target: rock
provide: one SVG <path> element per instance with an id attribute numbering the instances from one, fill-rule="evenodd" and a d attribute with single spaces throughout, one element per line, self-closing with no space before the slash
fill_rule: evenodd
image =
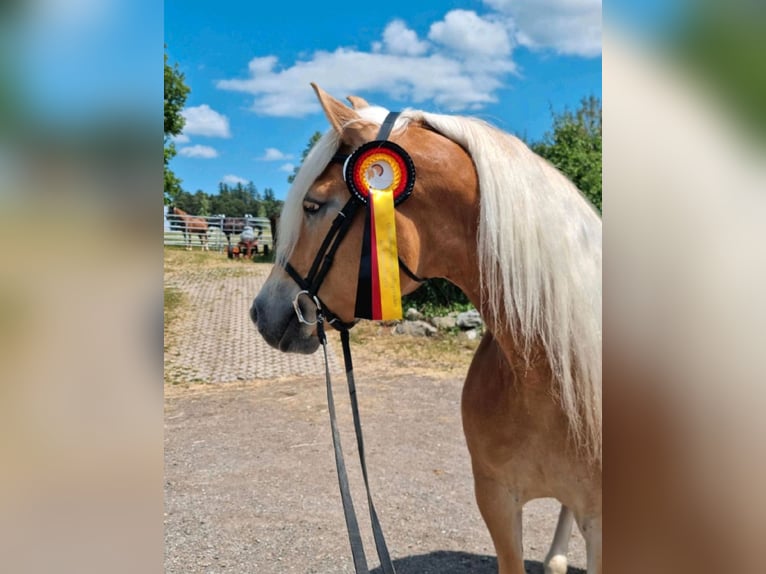
<path id="1" fill-rule="evenodd" d="M 445 331 L 452 329 L 456 327 L 456 317 L 447 316 L 445 317 L 433 317 L 430 321 L 437 329 Z"/>
<path id="2" fill-rule="evenodd" d="M 463 330 L 473 329 L 482 326 L 483 322 L 479 312 L 475 309 L 471 309 L 471 310 L 461 313 L 457 317 L 456 322 L 458 327 Z"/>
<path id="3" fill-rule="evenodd" d="M 405 319 L 412 321 L 418 321 L 424 318 L 423 314 L 416 309 L 411 307 L 412 308 L 408 308 L 405 314 Z"/>
<path id="4" fill-rule="evenodd" d="M 475 340 L 479 337 L 479 333 L 477 329 L 470 329 L 462 332 L 462 335 L 468 340 Z"/>
<path id="5" fill-rule="evenodd" d="M 438 332 L 435 327 L 424 321 L 403 321 L 394 328 L 394 334 L 417 336 L 430 336 L 434 335 Z"/>

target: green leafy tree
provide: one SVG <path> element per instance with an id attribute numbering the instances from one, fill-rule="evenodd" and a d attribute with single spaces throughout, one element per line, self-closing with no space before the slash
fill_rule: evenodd
<path id="1" fill-rule="evenodd" d="M 593 95 L 582 100 L 579 108 L 574 112 L 566 110 L 562 113 L 552 112 L 553 120 L 552 132 L 547 133 L 542 141 L 531 145 L 534 151 L 548 160 L 567 176 L 583 193 L 592 204 L 601 212 L 602 204 L 602 109 L 600 100 Z"/>
<path id="2" fill-rule="evenodd" d="M 219 185 L 218 194 L 209 196 L 211 213 L 214 214 L 223 214 L 230 217 L 242 217 L 247 214 L 255 216 L 260 216 L 264 209 L 263 202 L 257 189 L 251 181 L 246 184 L 238 183 L 232 186 L 222 182 Z"/>
<path id="3" fill-rule="evenodd" d="M 209 195 L 202 190 L 198 190 L 194 195 L 195 205 L 196 209 L 195 214 L 203 216 L 208 216 L 212 215 L 211 209 L 212 205 L 211 199 Z"/>
<path id="4" fill-rule="evenodd" d="M 174 136 L 181 134 L 184 126 L 184 119 L 181 113 L 190 89 L 184 82 L 184 76 L 175 64 L 171 67 L 168 63 L 168 57 L 166 52 L 164 58 L 164 195 L 165 203 L 169 203 L 175 200 L 181 191 L 181 181 L 168 166 L 169 162 L 176 154 L 175 146 L 171 139 Z"/>
<path id="5" fill-rule="evenodd" d="M 272 218 L 279 216 L 281 212 L 283 204 L 283 201 L 276 199 L 274 192 L 271 188 L 265 188 L 262 203 L 263 211 L 262 216 Z"/>
<path id="6" fill-rule="evenodd" d="M 303 163 L 313 147 L 318 142 L 322 135 L 321 132 L 316 131 L 310 138 L 305 148 L 302 153 L 301 160 L 301 164 L 295 167 L 292 174 L 287 179 L 288 183 L 292 184 L 302 164 Z"/>

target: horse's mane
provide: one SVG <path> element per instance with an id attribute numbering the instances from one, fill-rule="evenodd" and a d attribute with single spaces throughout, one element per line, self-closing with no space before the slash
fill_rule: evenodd
<path id="1" fill-rule="evenodd" d="M 572 183 L 549 163 L 535 154 L 520 140 L 477 119 L 405 110 L 397 122 L 395 130 L 405 129 L 410 122 L 421 122 L 462 146 L 472 158 L 477 171 L 480 192 L 480 218 L 477 242 L 483 295 L 492 316 L 510 329 L 524 357 L 528 360 L 534 344 L 543 344 L 557 385 L 560 402 L 568 417 L 574 439 L 592 459 L 600 461 L 602 440 L 601 373 L 601 221 L 596 212 Z M 287 197 L 281 223 L 280 235 L 283 242 L 277 255 L 286 259 L 293 247 L 300 225 L 302 198 L 309 186 L 324 170 L 339 146 L 339 136 L 331 129 L 318 142 L 303 164 Z M 358 110 L 363 119 L 381 123 L 387 110 L 372 107 Z"/>

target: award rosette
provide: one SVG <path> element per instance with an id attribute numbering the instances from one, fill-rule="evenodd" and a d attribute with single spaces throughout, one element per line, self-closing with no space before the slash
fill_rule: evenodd
<path id="1" fill-rule="evenodd" d="M 379 320 L 400 319 L 402 315 L 397 242 L 395 223 L 395 208 L 409 197 L 413 189 L 415 178 L 414 164 L 408 154 L 399 146 L 389 141 L 378 140 L 363 145 L 350 156 L 344 168 L 344 176 L 350 190 L 367 208 L 357 289 L 355 317 Z"/>

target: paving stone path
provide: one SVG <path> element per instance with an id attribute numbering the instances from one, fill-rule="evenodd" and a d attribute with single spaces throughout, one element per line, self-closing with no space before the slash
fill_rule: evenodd
<path id="1" fill-rule="evenodd" d="M 189 269 L 166 274 L 165 285 L 179 290 L 185 298 L 182 313 L 173 328 L 172 341 L 166 342 L 165 361 L 165 376 L 169 382 L 198 382 L 219 383 L 260 379 L 270 379 L 300 375 L 320 375 L 325 373 L 321 351 L 310 355 L 287 354 L 269 347 L 259 334 L 249 318 L 248 311 L 254 298 L 268 275 L 269 265 L 249 265 L 241 268 Z M 340 372 L 339 363 L 334 353 L 329 349 L 331 371 Z"/>

